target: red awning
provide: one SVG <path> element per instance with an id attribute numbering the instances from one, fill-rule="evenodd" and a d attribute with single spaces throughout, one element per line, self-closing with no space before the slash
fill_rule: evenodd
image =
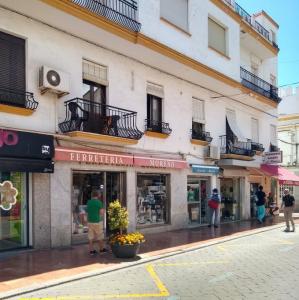
<path id="1" fill-rule="evenodd" d="M 287 169 L 280 166 L 274 165 L 267 165 L 265 164 L 260 166 L 262 171 L 270 176 L 275 177 L 279 180 L 279 184 L 283 185 L 290 185 L 299 186 L 299 176 L 292 172 Z"/>

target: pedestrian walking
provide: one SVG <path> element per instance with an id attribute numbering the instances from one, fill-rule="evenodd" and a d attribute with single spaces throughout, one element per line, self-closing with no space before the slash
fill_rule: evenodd
<path id="1" fill-rule="evenodd" d="M 263 191 L 263 186 L 260 185 L 258 188 L 258 190 L 256 193 L 257 202 L 256 200 L 257 212 L 257 220 L 262 224 L 264 220 L 265 216 L 265 209 L 266 195 Z"/>
<path id="2" fill-rule="evenodd" d="M 288 232 L 290 232 L 290 225 L 289 223 L 291 222 L 293 230 L 291 231 L 294 232 L 295 232 L 295 226 L 292 214 L 293 214 L 293 212 L 295 204 L 295 199 L 293 195 L 290 195 L 289 190 L 287 189 L 284 190 L 284 195 L 282 199 L 281 209 L 285 210 L 284 211 L 284 215 L 286 223 L 286 229 L 283 231 Z"/>
<path id="3" fill-rule="evenodd" d="M 99 195 L 97 191 L 92 191 L 91 195 L 91 199 L 87 201 L 87 209 L 88 229 L 89 251 L 89 255 L 94 255 L 98 252 L 94 249 L 94 242 L 98 242 L 99 250 L 100 253 L 107 252 L 107 251 L 104 247 L 104 234 L 103 223 L 104 209 L 103 202 L 100 200 Z"/>
<path id="4" fill-rule="evenodd" d="M 209 212 L 209 223 L 208 227 L 211 227 L 213 224 L 215 228 L 217 228 L 219 224 L 219 217 L 220 205 L 221 201 L 220 197 L 218 193 L 218 189 L 216 188 L 215 187 L 212 191 L 212 194 L 209 201 L 208 200 Z"/>

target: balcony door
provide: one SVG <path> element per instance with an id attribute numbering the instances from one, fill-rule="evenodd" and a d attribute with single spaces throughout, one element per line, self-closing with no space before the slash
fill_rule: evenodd
<path id="1" fill-rule="evenodd" d="M 83 99 L 88 101 L 84 102 L 84 109 L 89 112 L 89 116 L 88 120 L 84 126 L 84 130 L 90 132 L 97 133 L 101 133 L 103 129 L 103 121 L 106 115 L 106 86 L 84 79 L 83 82 Z"/>
<path id="2" fill-rule="evenodd" d="M 148 94 L 147 97 L 147 128 L 152 130 L 153 131 L 158 132 L 162 132 L 162 99 L 156 96 Z"/>

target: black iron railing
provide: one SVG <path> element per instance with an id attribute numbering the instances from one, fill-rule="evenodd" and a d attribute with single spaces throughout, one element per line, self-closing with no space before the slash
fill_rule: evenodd
<path id="1" fill-rule="evenodd" d="M 236 3 L 235 4 L 235 10 L 245 21 L 251 25 L 251 15 L 244 10 L 241 6 Z"/>
<path id="2" fill-rule="evenodd" d="M 281 150 L 277 147 L 279 146 L 274 145 L 271 143 L 270 142 L 269 152 L 277 152 Z"/>
<path id="3" fill-rule="evenodd" d="M 240 70 L 240 74 L 242 82 L 243 85 L 252 90 L 279 103 L 281 99 L 278 95 L 278 88 L 265 81 L 252 73 L 241 67 Z"/>
<path id="4" fill-rule="evenodd" d="M 0 87 L 0 103 L 3 104 L 13 106 L 34 110 L 38 107 L 38 103 L 39 102 L 35 101 L 33 93 L 23 91 L 19 91 L 11 89 L 3 88 Z"/>
<path id="5" fill-rule="evenodd" d="M 251 143 L 252 150 L 260 152 L 264 152 L 265 149 L 262 144 L 254 142 Z"/>
<path id="6" fill-rule="evenodd" d="M 166 134 L 171 134 L 172 130 L 169 126 L 169 123 L 167 123 L 159 121 L 149 119 L 145 119 L 145 131 L 149 131 L 161 133 Z"/>
<path id="7" fill-rule="evenodd" d="M 277 48 L 278 50 L 279 48 L 279 47 L 277 43 L 273 41 L 272 40 L 273 47 Z"/>
<path id="8" fill-rule="evenodd" d="M 130 30 L 138 32 L 140 31 L 141 25 L 137 20 L 138 16 L 138 10 L 137 1 L 133 0 L 70 0 L 74 3 L 96 14 L 104 17 L 120 25 L 125 27 Z"/>
<path id="9" fill-rule="evenodd" d="M 255 29 L 269 41 L 270 41 L 270 36 L 269 31 L 264 28 L 259 22 L 255 21 L 254 20 L 254 25 L 253 25 Z"/>
<path id="10" fill-rule="evenodd" d="M 220 148 L 221 154 L 233 154 L 247 156 L 251 157 L 255 155 L 255 151 L 252 148 L 252 142 L 249 140 L 246 142 L 233 141 L 229 139 L 228 139 L 226 135 L 222 135 L 221 137 L 220 135 Z"/>
<path id="11" fill-rule="evenodd" d="M 270 35 L 268 30 L 263 27 L 260 23 L 252 19 L 251 15 L 247 12 L 239 5 L 233 0 L 222 0 L 229 6 L 237 13 L 251 26 L 258 32 L 266 39 L 271 42 L 270 39 Z M 275 47 L 274 43 L 273 46 Z"/>
<path id="12" fill-rule="evenodd" d="M 138 130 L 136 123 L 137 119 L 137 113 L 133 111 L 128 110 L 83 99 L 79 98 L 75 98 L 65 102 L 65 106 L 66 116 L 64 122 L 60 123 L 59 126 L 60 130 L 64 133 L 74 131 L 80 131 L 100 134 L 137 140 L 141 138 L 143 134 L 142 132 Z"/>
<path id="13" fill-rule="evenodd" d="M 197 140 L 205 141 L 210 143 L 213 139 L 210 135 L 210 132 L 202 131 L 197 132 L 193 130 L 191 130 L 192 134 L 192 139 Z"/>

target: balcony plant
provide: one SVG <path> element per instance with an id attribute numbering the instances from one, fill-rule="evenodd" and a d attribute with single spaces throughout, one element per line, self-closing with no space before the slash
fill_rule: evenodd
<path id="1" fill-rule="evenodd" d="M 109 239 L 110 246 L 113 253 L 116 257 L 123 258 L 132 258 L 136 256 L 139 250 L 141 243 L 145 242 L 144 236 L 138 232 L 127 233 L 128 223 L 129 225 L 128 214 L 127 209 L 121 206 L 120 202 L 117 200 L 110 203 L 108 209 L 108 223 L 111 230 L 115 232 Z"/>

